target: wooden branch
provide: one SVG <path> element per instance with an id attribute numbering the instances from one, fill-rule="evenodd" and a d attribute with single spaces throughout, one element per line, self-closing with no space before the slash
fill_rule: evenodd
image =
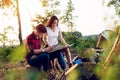
<path id="1" fill-rule="evenodd" d="M 103 65 L 103 69 L 107 69 L 106 68 L 110 62 L 110 60 L 114 52 L 118 45 L 117 44 L 119 43 L 120 35 L 120 29 L 117 37 L 111 50 L 109 53 L 109 54 L 106 59 Z"/>
<path id="2" fill-rule="evenodd" d="M 75 69 L 78 65 L 79 64 L 75 64 L 65 72 L 65 75 L 69 74 L 69 73 Z"/>

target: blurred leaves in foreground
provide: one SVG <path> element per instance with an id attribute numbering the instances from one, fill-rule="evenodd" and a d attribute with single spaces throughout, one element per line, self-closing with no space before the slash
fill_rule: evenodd
<path id="1" fill-rule="evenodd" d="M 118 33 L 115 35 L 111 34 L 110 39 L 109 37 L 109 41 L 104 41 L 102 45 L 104 50 L 105 51 L 101 54 L 101 58 L 99 64 L 97 65 L 95 70 L 97 75 L 99 76 L 100 80 L 119 80 L 120 78 L 120 31 L 119 33 L 120 29 L 120 25 L 119 27 L 118 25 L 115 31 L 115 33 Z M 106 61 L 108 65 L 105 67 L 104 68 L 104 64 Z M 109 55 L 109 59 L 108 57 Z"/>

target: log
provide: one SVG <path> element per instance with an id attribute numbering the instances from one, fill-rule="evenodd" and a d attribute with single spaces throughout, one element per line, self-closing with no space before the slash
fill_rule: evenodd
<path id="1" fill-rule="evenodd" d="M 77 64 L 75 64 L 65 72 L 65 75 L 67 75 L 72 71 L 79 65 Z"/>

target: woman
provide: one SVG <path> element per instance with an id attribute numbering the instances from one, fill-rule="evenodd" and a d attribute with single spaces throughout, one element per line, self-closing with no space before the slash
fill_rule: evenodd
<path id="1" fill-rule="evenodd" d="M 68 44 L 67 43 L 62 36 L 62 33 L 58 25 L 59 21 L 57 17 L 53 15 L 53 17 L 52 15 L 48 22 L 46 26 L 47 32 L 47 36 L 45 40 L 46 40 L 46 44 L 50 47 L 55 46 L 53 45 L 58 45 L 59 44 L 58 40 L 59 40 L 65 45 L 70 45 Z M 65 54 L 70 68 L 72 66 L 71 55 L 69 48 L 68 48 L 64 49 Z"/>

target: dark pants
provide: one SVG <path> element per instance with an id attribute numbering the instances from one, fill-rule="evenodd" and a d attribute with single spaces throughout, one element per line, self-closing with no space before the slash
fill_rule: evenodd
<path id="1" fill-rule="evenodd" d="M 50 60 L 52 60 L 56 58 L 57 58 L 60 65 L 63 70 L 67 69 L 66 68 L 66 63 L 64 59 L 63 55 L 61 51 L 56 51 L 48 54 L 50 54 Z"/>
<path id="2" fill-rule="evenodd" d="M 35 67 L 41 68 L 42 65 L 43 67 L 44 72 L 45 71 L 49 70 L 49 61 L 50 63 L 49 58 L 50 58 L 49 53 L 45 52 L 42 52 L 42 53 L 35 55 L 30 56 L 28 59 L 28 64 Z"/>

